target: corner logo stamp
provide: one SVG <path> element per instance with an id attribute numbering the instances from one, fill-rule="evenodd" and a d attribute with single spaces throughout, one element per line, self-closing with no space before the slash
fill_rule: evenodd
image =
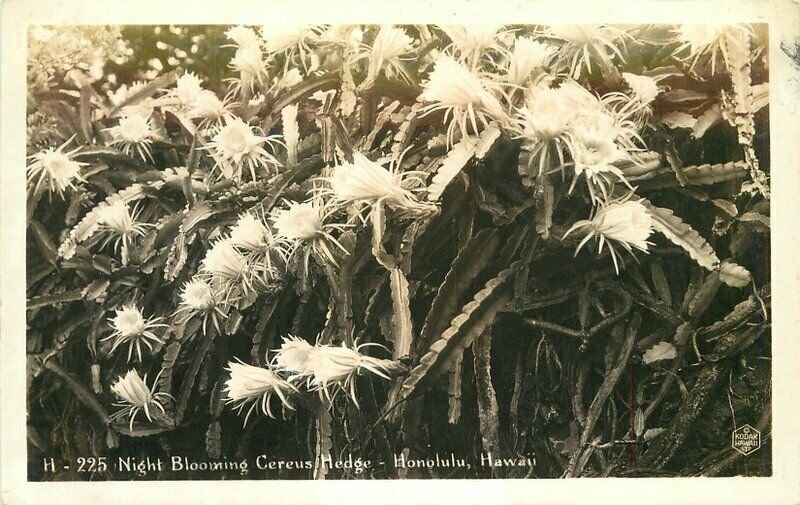
<path id="1" fill-rule="evenodd" d="M 759 449 L 761 445 L 761 436 L 760 432 L 748 424 L 745 424 L 732 432 L 732 447 L 742 454 L 746 456 L 751 454 Z"/>

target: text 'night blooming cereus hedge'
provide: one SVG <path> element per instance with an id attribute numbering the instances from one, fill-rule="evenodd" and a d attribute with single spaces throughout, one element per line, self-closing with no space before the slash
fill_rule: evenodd
<path id="1" fill-rule="evenodd" d="M 770 474 L 769 202 L 767 29 L 757 25 L 264 26 L 36 27 L 29 32 L 27 275 L 29 469 L 31 480 L 135 478 L 485 478 Z M 120 476 L 107 469 L 42 471 L 41 458 L 177 457 L 187 468 Z M 760 457 L 742 459 L 730 446 L 731 431 L 745 422 L 765 433 Z"/>

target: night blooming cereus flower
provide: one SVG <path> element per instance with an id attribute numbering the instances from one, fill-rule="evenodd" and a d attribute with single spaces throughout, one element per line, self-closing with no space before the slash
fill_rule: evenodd
<path id="1" fill-rule="evenodd" d="M 355 377 L 365 370 L 385 379 L 389 379 L 388 371 L 395 367 L 392 361 L 372 357 L 361 353 L 360 350 L 370 344 L 362 344 L 354 349 L 347 347 L 344 343 L 340 346 L 326 345 L 312 345 L 294 336 L 285 340 L 274 360 L 278 369 L 292 374 L 291 379 L 305 379 L 310 390 L 317 390 L 330 402 L 339 390 L 343 391 L 358 405 L 355 393 Z"/>
<path id="2" fill-rule="evenodd" d="M 136 370 L 129 370 L 125 376 L 120 378 L 112 385 L 111 390 L 121 401 L 113 405 L 123 408 L 112 415 L 110 420 L 114 421 L 123 417 L 129 417 L 129 429 L 133 431 L 133 424 L 136 416 L 140 411 L 144 411 L 148 421 L 152 422 L 151 410 L 154 406 L 165 415 L 162 403 L 166 398 L 173 398 L 166 392 L 154 392 L 146 383 L 146 374 L 143 380 Z M 154 388 L 158 381 L 160 374 L 154 379 Z"/>
<path id="3" fill-rule="evenodd" d="M 27 168 L 29 180 L 35 180 L 34 191 L 38 192 L 43 185 L 47 186 L 50 192 L 57 192 L 61 197 L 67 189 L 76 189 L 76 182 L 83 181 L 80 172 L 81 167 L 86 164 L 73 160 L 72 156 L 77 152 L 79 148 L 68 152 L 64 152 L 69 140 L 56 149 L 50 148 L 28 157 L 31 161 Z"/>
<path id="4" fill-rule="evenodd" d="M 410 81 L 410 78 L 402 64 L 402 59 L 407 59 L 415 53 L 414 40 L 402 29 L 388 25 L 381 27 L 371 47 L 365 52 L 364 56 L 369 58 L 368 80 L 375 80 L 382 68 L 388 78 L 399 76 L 406 81 Z"/>
<path id="5" fill-rule="evenodd" d="M 216 94 L 212 91 L 204 89 L 200 91 L 193 102 L 191 107 L 188 111 L 188 116 L 192 119 L 200 119 L 201 123 L 216 124 L 221 126 L 224 118 L 228 111 L 228 108 L 224 102 L 218 98 Z"/>
<path id="6" fill-rule="evenodd" d="M 722 55 L 723 60 L 727 63 L 729 51 L 734 50 L 749 52 L 750 39 L 754 36 L 751 26 L 744 24 L 726 24 L 704 23 L 702 24 L 688 24 L 680 25 L 675 31 L 677 40 L 681 43 L 675 52 L 675 56 L 688 52 L 684 59 L 690 61 L 690 67 L 694 68 L 701 57 L 709 54 L 711 74 L 715 74 L 718 56 Z"/>
<path id="7" fill-rule="evenodd" d="M 615 69 L 612 60 L 617 56 L 623 63 L 625 59 L 620 48 L 624 48 L 625 39 L 631 35 L 617 28 L 605 25 L 580 24 L 582 25 L 555 25 L 550 27 L 548 36 L 564 41 L 556 53 L 555 61 L 559 68 L 563 68 L 568 71 L 570 76 L 575 79 L 579 78 L 584 67 L 588 73 L 592 73 L 592 62 L 607 69 Z"/>
<path id="8" fill-rule="evenodd" d="M 335 257 L 326 242 L 330 241 L 345 253 L 349 254 L 345 248 L 332 236 L 331 231 L 337 230 L 341 232 L 345 229 L 346 225 L 325 222 L 327 215 L 334 210 L 330 209 L 326 213 L 320 199 L 318 198 L 303 203 L 287 202 L 288 208 L 273 210 L 270 217 L 278 237 L 291 242 L 291 253 L 306 245 L 303 264 L 307 272 L 310 254 L 312 250 L 332 264 L 336 265 Z"/>
<path id="9" fill-rule="evenodd" d="M 622 77 L 631 90 L 635 99 L 640 103 L 646 106 L 653 102 L 660 92 L 660 90 L 655 79 L 650 77 L 628 73 L 622 73 Z"/>
<path id="10" fill-rule="evenodd" d="M 201 271 L 206 272 L 215 277 L 225 280 L 236 281 L 241 279 L 245 276 L 248 267 L 244 257 L 233 245 L 230 239 L 220 239 L 207 251 L 205 258 L 201 261 Z"/>
<path id="11" fill-rule="evenodd" d="M 537 172 L 540 176 L 552 168 L 552 160 L 556 157 L 560 167 L 565 166 L 565 154 L 572 151 L 570 134 L 574 123 L 578 119 L 580 111 L 594 111 L 602 109 L 602 105 L 597 98 L 576 82 L 567 80 L 558 87 L 538 86 L 527 89 L 525 105 L 519 109 L 515 126 L 516 138 L 524 139 L 523 148 L 530 153 L 528 162 L 531 166 L 536 164 L 538 168 Z"/>
<path id="12" fill-rule="evenodd" d="M 229 240 L 232 245 L 242 250 L 246 262 L 253 268 L 264 275 L 263 279 L 266 283 L 278 274 L 278 265 L 286 263 L 290 252 L 286 240 L 282 240 L 274 234 L 269 225 L 261 218 L 248 212 L 241 215 L 235 225 L 231 228 Z"/>
<path id="13" fill-rule="evenodd" d="M 196 315 L 202 316 L 203 326 L 203 332 L 206 333 L 208 319 L 210 318 L 218 332 L 220 331 L 219 322 L 219 317 L 226 317 L 224 306 L 230 300 L 224 299 L 220 300 L 217 291 L 221 291 L 224 297 L 229 294 L 219 282 L 212 278 L 205 278 L 200 274 L 185 283 L 180 294 L 180 304 L 175 313 L 177 324 L 183 324 Z"/>
<path id="14" fill-rule="evenodd" d="M 116 126 L 106 129 L 113 138 L 109 145 L 120 147 L 123 152 L 128 155 L 138 154 L 143 161 L 153 161 L 150 152 L 150 146 L 155 136 L 148 115 L 135 112 L 129 114 L 123 115 Z"/>
<path id="15" fill-rule="evenodd" d="M 266 51 L 271 55 L 282 54 L 286 57 L 285 68 L 298 56 L 305 70 L 313 70 L 314 64 L 309 65 L 309 58 L 310 46 L 323 31 L 323 26 L 304 24 L 299 25 L 279 24 L 262 25 L 261 34 Z"/>
<path id="16" fill-rule="evenodd" d="M 201 81 L 199 77 L 193 73 L 187 72 L 176 80 L 175 96 L 183 107 L 191 109 L 194 105 L 198 97 L 203 90 Z"/>
<path id="17" fill-rule="evenodd" d="M 109 243 L 113 243 L 115 249 L 121 249 L 122 265 L 128 265 L 129 253 L 134 237 L 144 235 L 147 227 L 152 225 L 137 222 L 140 211 L 136 206 L 132 213 L 124 199 L 117 199 L 99 208 L 98 215 L 99 231 L 109 234 L 104 242 L 103 247 Z"/>
<path id="18" fill-rule="evenodd" d="M 276 369 L 289 372 L 292 374 L 289 378 L 290 381 L 296 378 L 310 378 L 308 366 L 309 360 L 312 352 L 317 348 L 305 340 L 295 336 L 284 337 L 279 351 L 275 356 L 273 360 Z"/>
<path id="19" fill-rule="evenodd" d="M 317 346 L 310 352 L 306 372 L 309 376 L 309 385 L 312 390 L 318 390 L 331 402 L 337 391 L 342 390 L 358 405 L 355 389 L 355 377 L 366 370 L 389 381 L 389 375 L 385 372 L 392 362 L 362 354 L 358 351 L 366 344 L 352 349 L 343 344 L 339 347 L 327 345 Z"/>
<path id="20" fill-rule="evenodd" d="M 252 404 L 246 414 L 244 424 L 246 425 L 251 413 L 260 405 L 262 413 L 274 419 L 270 406 L 270 401 L 273 394 L 278 396 L 284 406 L 291 410 L 295 410 L 288 401 L 287 395 L 297 391 L 293 385 L 279 376 L 269 369 L 250 365 L 240 362 L 229 362 L 226 370 L 230 372 L 230 377 L 225 383 L 225 387 L 223 391 L 226 395 L 225 403 L 233 403 L 235 408 L 240 414 L 247 404 Z"/>
<path id="21" fill-rule="evenodd" d="M 153 333 L 154 329 L 166 327 L 169 325 L 158 323 L 163 318 L 145 319 L 140 310 L 131 303 L 116 311 L 116 316 L 108 320 L 114 331 L 111 335 L 100 340 L 102 341 L 114 339 L 110 353 L 114 352 L 120 345 L 128 343 L 127 361 L 131 360 L 133 349 L 136 349 L 138 360 L 142 362 L 142 343 L 152 352 L 154 343 L 164 344 L 164 341 Z"/>
<path id="22" fill-rule="evenodd" d="M 271 232 L 266 224 L 256 216 L 250 213 L 243 213 L 231 229 L 230 236 L 231 243 L 250 251 L 263 251 L 270 247 L 271 243 L 270 237 Z"/>
<path id="23" fill-rule="evenodd" d="M 525 37 L 516 38 L 513 49 L 508 57 L 506 70 L 509 82 L 518 86 L 524 85 L 534 74 L 539 75 L 544 75 L 544 69 L 556 51 L 555 47 L 551 45 Z"/>
<path id="24" fill-rule="evenodd" d="M 264 149 L 263 144 L 271 145 L 279 142 L 275 136 L 265 136 L 254 133 L 253 128 L 238 117 L 229 117 L 225 118 L 225 123 L 211 140 L 207 143 L 206 147 L 212 154 L 216 161 L 216 165 L 225 179 L 232 179 L 238 182 L 242 180 L 243 167 L 247 167 L 253 180 L 257 179 L 256 168 L 267 166 L 279 166 L 278 160 Z"/>
<path id="25" fill-rule="evenodd" d="M 448 55 L 442 55 L 436 61 L 428 80 L 424 85 L 420 98 L 429 104 L 423 107 L 423 116 L 439 110 L 444 111 L 444 123 L 452 116 L 452 120 L 448 128 L 447 135 L 448 145 L 452 145 L 455 131 L 460 131 L 463 139 L 469 135 L 468 125 L 471 125 L 474 133 L 479 133 L 478 122 L 485 127 L 493 120 L 506 123 L 505 113 L 499 99 L 489 91 L 493 84 L 472 71 Z"/>
<path id="26" fill-rule="evenodd" d="M 353 155 L 354 162 L 341 164 L 334 167 L 332 175 L 328 179 L 333 197 L 336 201 L 344 203 L 368 203 L 385 202 L 393 207 L 409 211 L 420 210 L 425 210 L 428 206 L 421 204 L 411 192 L 403 187 L 403 179 L 410 176 L 414 177 L 416 173 L 410 172 L 400 173 L 396 170 L 399 163 L 393 163 L 389 170 L 370 160 L 357 150 Z"/>
<path id="27" fill-rule="evenodd" d="M 255 89 L 256 84 L 262 84 L 266 73 L 266 64 L 264 60 L 260 41 L 257 35 L 252 29 L 242 26 L 235 26 L 224 34 L 235 43 L 236 51 L 228 66 L 239 74 L 239 79 L 232 79 L 234 84 L 233 91 L 235 93 L 246 91 L 252 93 Z"/>
<path id="28" fill-rule="evenodd" d="M 623 199 L 600 206 L 591 219 L 578 221 L 565 233 L 564 237 L 575 231 L 585 229 L 587 233 L 576 248 L 575 256 L 587 242 L 594 237 L 598 238 L 599 244 L 598 253 L 602 252 L 604 244 L 607 244 L 617 273 L 619 273 L 618 254 L 613 243 L 620 245 L 632 254 L 634 248 L 646 253 L 650 244 L 647 240 L 654 231 L 654 220 L 643 203 L 630 199 L 632 193 Z"/>
<path id="29" fill-rule="evenodd" d="M 602 200 L 607 199 L 611 188 L 618 180 L 627 183 L 625 176 L 613 163 L 626 157 L 626 152 L 618 146 L 617 141 L 618 134 L 615 119 L 607 114 L 599 112 L 580 115 L 580 120 L 575 122 L 570 133 L 570 146 L 574 164 L 575 172 L 570 191 L 574 188 L 576 182 L 580 175 L 585 176 L 590 194 L 594 201 L 601 200 L 601 196 L 596 193 L 595 189 L 599 188 L 602 195 Z"/>
<path id="30" fill-rule="evenodd" d="M 460 61 L 468 63 L 471 68 L 476 68 L 484 51 L 491 49 L 502 49 L 497 41 L 498 33 L 503 25 L 487 25 L 441 25 L 439 26 L 446 34 L 450 39 L 452 43 L 452 47 L 455 51 Z"/>

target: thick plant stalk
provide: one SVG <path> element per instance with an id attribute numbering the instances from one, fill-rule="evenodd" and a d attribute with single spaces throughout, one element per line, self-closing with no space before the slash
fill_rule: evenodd
<path id="1" fill-rule="evenodd" d="M 585 423 L 580 439 L 578 447 L 572 454 L 566 474 L 567 477 L 574 477 L 581 474 L 589 454 L 594 448 L 587 446 L 605 403 L 611 394 L 627 364 L 633 350 L 641 321 L 641 314 L 635 313 L 625 331 L 625 337 L 620 348 L 617 360 L 613 368 L 607 373 L 586 414 Z M 617 325 L 617 331 L 622 331 L 622 325 Z"/>
<path id="2" fill-rule="evenodd" d="M 478 416 L 481 437 L 484 451 L 496 455 L 500 453 L 499 419 L 499 412 L 497 400 L 491 377 L 491 360 L 492 330 L 490 326 L 473 342 L 474 365 L 477 394 Z"/>
<path id="3" fill-rule="evenodd" d="M 449 372 L 448 393 L 448 422 L 451 424 L 457 424 L 461 416 L 462 404 L 462 388 L 463 366 L 463 355 L 458 358 Z"/>
<path id="4" fill-rule="evenodd" d="M 316 419 L 315 423 L 316 431 L 316 437 L 315 460 L 313 474 L 314 472 L 314 479 L 320 480 L 324 480 L 328 472 L 328 469 L 325 464 L 325 460 L 330 458 L 332 446 L 332 432 L 331 423 L 332 419 L 327 405 L 322 402 L 320 402 L 316 410 Z"/>
<path id="5" fill-rule="evenodd" d="M 749 171 L 753 188 L 767 199 L 770 194 L 769 186 L 766 174 L 761 170 L 753 145 L 755 134 L 755 129 L 752 80 L 751 73 L 751 35 L 745 31 L 730 31 L 721 41 L 727 51 L 727 55 L 725 59 L 732 82 L 733 94 L 729 96 L 723 91 L 723 103 L 731 102 L 727 108 L 733 112 L 732 120 L 738 130 L 738 141 L 742 147 Z"/>
<path id="6" fill-rule="evenodd" d="M 679 452 L 691 431 L 691 425 L 696 421 L 711 398 L 711 394 L 718 384 L 719 380 L 727 369 L 727 365 L 718 363 L 704 367 L 688 397 L 682 401 L 681 405 L 673 421 L 667 431 L 654 441 L 651 447 L 645 455 L 642 465 L 660 469 L 665 467 Z"/>

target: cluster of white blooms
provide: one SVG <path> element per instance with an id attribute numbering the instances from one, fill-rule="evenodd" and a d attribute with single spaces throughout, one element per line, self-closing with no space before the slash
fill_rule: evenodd
<path id="1" fill-rule="evenodd" d="M 366 371 L 388 380 L 390 378 L 387 372 L 394 364 L 390 361 L 369 356 L 360 352 L 368 343 L 352 348 L 342 344 L 338 346 L 317 344 L 313 345 L 302 339 L 295 337 L 284 338 L 281 348 L 274 360 L 276 369 L 289 373 L 289 381 L 305 381 L 307 388 L 311 391 L 318 391 L 330 402 L 338 391 L 343 391 L 357 404 L 355 389 L 355 377 Z"/>
<path id="2" fill-rule="evenodd" d="M 174 105 L 173 111 L 180 114 L 185 114 L 189 119 L 200 120 L 201 125 L 219 125 L 229 111 L 229 105 L 222 101 L 213 91 L 203 88 L 201 79 L 193 73 L 187 72 L 177 78 L 175 88 L 170 90 L 164 103 Z"/>
<path id="3" fill-rule="evenodd" d="M 277 396 L 285 407 L 294 410 L 288 396 L 300 392 L 296 384 L 303 384 L 308 391 L 317 392 L 330 405 L 338 392 L 342 391 L 358 406 L 355 388 L 355 377 L 366 372 L 388 380 L 390 370 L 395 366 L 394 362 L 369 356 L 360 352 L 367 344 L 352 348 L 343 344 L 339 346 L 316 344 L 312 345 L 302 338 L 291 336 L 283 339 L 281 347 L 268 367 L 259 367 L 233 361 L 228 364 L 229 379 L 225 383 L 226 402 L 231 403 L 241 413 L 246 405 L 250 405 L 245 418 L 245 424 L 251 413 L 260 405 L 262 413 L 274 418 L 269 402 L 273 395 Z"/>
<path id="4" fill-rule="evenodd" d="M 539 198 L 546 187 L 580 205 L 582 220 L 570 215 L 562 240 L 579 233 L 575 255 L 593 240 L 600 255 L 607 250 L 618 273 L 623 265 L 622 249 L 631 254 L 647 253 L 660 220 L 650 204 L 637 195 L 632 174 L 623 170 L 641 163 L 640 154 L 648 148 L 641 137 L 666 100 L 656 72 L 625 62 L 636 31 L 605 25 L 563 25 L 540 29 L 499 26 L 336 26 L 271 24 L 258 27 L 236 26 L 224 32 L 232 48 L 227 92 L 216 89 L 192 71 L 108 89 L 90 99 L 89 125 L 64 142 L 69 133 L 29 147 L 28 182 L 31 194 L 49 193 L 80 208 L 80 192 L 91 194 L 95 173 L 116 171 L 114 164 L 87 163 L 98 151 L 134 167 L 136 185 L 160 170 L 158 181 L 184 191 L 187 214 L 198 201 L 211 208 L 223 190 L 231 205 L 189 238 L 209 246 L 200 260 L 184 262 L 175 320 L 178 326 L 197 316 L 205 334 L 210 324 L 220 333 L 221 321 L 295 276 L 306 290 L 314 282 L 312 265 L 333 277 L 341 260 L 358 250 L 357 236 L 372 218 L 372 250 L 383 266 L 380 248 L 403 249 L 382 236 L 393 218 L 402 224 L 436 215 L 443 189 L 431 189 L 445 165 L 450 181 L 463 170 L 489 168 L 490 163 L 465 168 L 471 159 L 482 159 L 496 139 L 504 138 L 521 150 L 519 172 L 529 198 Z M 272 416 L 272 396 L 292 410 L 291 396 L 305 388 L 330 401 L 341 390 L 355 402 L 355 377 L 364 372 L 388 379 L 393 362 L 362 354 L 363 346 L 315 344 L 289 336 L 267 368 L 231 362 L 225 393 L 235 408 Z M 124 53 L 117 28 L 34 28 L 30 32 L 29 78 L 34 88 L 47 86 L 55 76 L 77 67 L 95 77 L 97 65 Z M 133 269 L 138 244 L 147 243 L 151 253 L 164 223 L 155 219 L 184 205 L 152 205 L 147 190 L 133 195 L 121 191 L 93 209 L 90 247 L 107 248 Z M 690 75 L 700 61 L 710 62 L 711 73 L 734 45 L 750 43 L 750 26 L 679 26 L 669 34 L 676 48 L 672 60 Z M 153 353 L 167 342 L 161 317 L 146 318 L 140 307 L 129 303 L 110 317 L 109 355 L 127 345 L 127 361 Z M 123 407 L 113 418 L 128 417 L 131 429 L 139 410 L 152 422 L 153 409 L 163 412 L 166 393 L 158 393 L 132 369 L 112 387 Z M 164 160 L 187 153 L 186 161 L 163 171 Z M 418 194 L 436 195 L 423 202 Z M 427 147 L 415 137 L 428 138 Z M 196 181 L 203 191 L 192 192 Z"/>

